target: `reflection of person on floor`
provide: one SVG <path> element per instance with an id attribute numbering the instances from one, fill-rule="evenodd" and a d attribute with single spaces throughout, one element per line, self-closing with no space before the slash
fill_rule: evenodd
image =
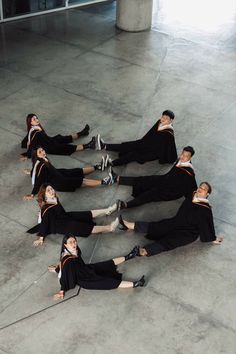
<path id="1" fill-rule="evenodd" d="M 85 264 L 82 258 L 80 249 L 78 248 L 76 237 L 72 235 L 68 235 L 63 237 L 60 259 L 60 263 L 56 266 L 51 266 L 47 269 L 51 272 L 57 272 L 60 280 L 61 290 L 53 296 L 55 300 L 63 299 L 66 291 L 72 289 L 77 285 L 85 289 L 98 290 L 107 290 L 119 288 L 134 288 L 144 286 L 145 281 L 144 276 L 139 280 L 133 282 L 129 281 L 122 281 L 122 274 L 117 272 L 117 266 L 128 260 L 133 258 L 137 255 L 138 247 L 136 246 L 127 256 L 121 257 L 106 261 L 92 264 Z"/>
<path id="2" fill-rule="evenodd" d="M 132 195 L 135 197 L 131 201 L 125 202 L 118 199 L 117 203 L 110 207 L 112 212 L 121 209 L 135 207 L 147 203 L 155 201 L 166 201 L 178 199 L 182 197 L 191 197 L 193 192 L 197 187 L 194 170 L 191 161 L 191 159 L 194 154 L 194 149 L 190 146 L 185 146 L 178 160 L 168 173 L 161 175 L 134 177 L 119 176 L 115 177 L 114 171 L 112 174 L 113 183 L 116 180 L 119 185 L 125 185 L 132 186 L 133 190 Z"/>
<path id="3" fill-rule="evenodd" d="M 58 169 L 53 166 L 48 158 L 47 158 L 45 150 L 41 147 L 36 148 L 38 149 L 32 151 L 32 170 L 24 170 L 25 174 L 31 175 L 32 182 L 33 188 L 31 194 L 25 195 L 24 200 L 32 200 L 39 190 L 41 185 L 44 183 L 52 183 L 57 191 L 73 192 L 74 191 L 82 186 L 95 187 L 103 184 L 103 180 L 99 180 L 91 179 L 84 178 L 84 175 L 90 174 L 96 170 L 104 170 L 105 166 L 104 158 L 100 163 L 96 165 L 83 168 L 63 169 Z"/>
<path id="4" fill-rule="evenodd" d="M 60 203 L 55 191 L 50 184 L 45 184 L 41 186 L 38 195 L 38 202 L 40 209 L 39 224 L 26 232 L 31 233 L 36 233 L 40 237 L 34 241 L 34 245 L 37 246 L 42 245 L 46 236 L 50 234 L 64 234 L 72 233 L 77 236 L 84 237 L 88 237 L 90 234 L 107 233 L 113 232 L 116 228 L 118 224 L 118 217 L 111 224 L 102 226 L 98 226 L 94 223 L 93 218 L 99 217 L 107 215 L 108 209 L 101 209 L 88 211 L 72 212 L 66 212 Z"/>
<path id="5" fill-rule="evenodd" d="M 212 211 L 207 198 L 211 191 L 211 185 L 207 182 L 202 182 L 197 189 L 192 198 L 186 198 L 177 213 L 175 217 L 168 219 L 164 219 L 158 222 L 127 222 L 120 217 L 120 223 L 119 227 L 124 230 L 132 230 L 139 232 L 148 233 L 145 237 L 156 242 L 145 245 L 139 249 L 139 255 L 144 256 L 151 256 L 189 244 L 196 241 L 199 236 L 201 242 L 212 242 L 213 244 L 220 245 L 224 241 L 222 237 L 217 238 L 215 234 Z"/>
<path id="6" fill-rule="evenodd" d="M 173 112 L 169 110 L 163 112 L 161 117 L 147 133 L 141 139 L 134 141 L 124 142 L 120 144 L 108 144 L 103 141 L 99 134 L 96 138 L 97 142 L 96 140 L 98 150 L 104 149 L 111 151 L 115 151 L 119 153 L 119 158 L 112 161 L 111 164 L 113 166 L 117 166 L 126 164 L 130 162 L 135 161 L 142 164 L 148 161 L 159 160 L 159 163 L 173 163 L 177 159 L 177 155 L 173 128 L 172 123 L 175 116 Z"/>
<path id="7" fill-rule="evenodd" d="M 75 152 L 83 150 L 87 148 L 93 148 L 88 144 L 81 145 L 76 145 L 70 144 L 75 140 L 82 136 L 88 136 L 90 127 L 86 124 L 85 128 L 80 132 L 65 136 L 59 135 L 52 137 L 48 136 L 43 128 L 40 123 L 39 119 L 35 114 L 31 113 L 26 118 L 27 132 L 27 136 L 22 140 L 21 147 L 27 149 L 27 152 L 21 154 L 21 159 L 23 160 L 31 157 L 31 152 L 39 146 L 41 146 L 46 150 L 48 154 L 63 155 L 70 155 Z"/>

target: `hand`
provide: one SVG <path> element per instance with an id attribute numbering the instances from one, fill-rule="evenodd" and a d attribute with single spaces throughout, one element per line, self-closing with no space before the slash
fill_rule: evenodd
<path id="1" fill-rule="evenodd" d="M 19 159 L 21 160 L 19 161 L 26 161 L 28 159 L 27 156 L 25 156 L 21 155 Z"/>
<path id="2" fill-rule="evenodd" d="M 27 196 L 26 194 L 23 198 L 24 202 L 25 201 L 33 200 L 34 196 L 35 195 L 29 194 Z"/>
<path id="3" fill-rule="evenodd" d="M 217 245 L 221 245 L 223 241 L 223 237 L 217 237 L 216 240 L 212 241 L 213 244 Z"/>
<path id="4" fill-rule="evenodd" d="M 55 273 L 56 271 L 55 272 L 56 266 L 54 265 L 50 265 L 52 266 L 48 266 L 48 271 L 51 272 Z"/>
<path id="5" fill-rule="evenodd" d="M 44 241 L 42 237 L 39 238 L 33 242 L 33 244 L 35 247 L 43 245 Z"/>
<path id="6" fill-rule="evenodd" d="M 64 299 L 64 291 L 60 291 L 54 295 L 53 298 L 55 300 L 60 300 Z"/>
<path id="7" fill-rule="evenodd" d="M 30 175 L 31 172 L 30 169 L 24 169 L 23 172 L 25 175 Z"/>
<path id="8" fill-rule="evenodd" d="M 139 248 L 139 255 L 142 256 L 147 256 L 147 252 L 145 248 Z"/>

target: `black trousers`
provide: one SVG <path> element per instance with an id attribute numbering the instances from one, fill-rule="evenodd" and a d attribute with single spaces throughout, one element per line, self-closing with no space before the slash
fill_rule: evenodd
<path id="1" fill-rule="evenodd" d="M 154 194 L 155 190 L 153 189 L 151 189 L 141 194 L 130 201 L 126 203 L 128 208 L 136 207 L 153 201 L 159 201 L 162 199 L 158 199 L 158 197 Z M 119 184 L 122 185 L 126 185 L 133 186 L 134 182 L 136 177 L 126 177 L 120 176 L 119 179 Z"/>
<path id="2" fill-rule="evenodd" d="M 146 251 L 147 252 L 147 256 L 151 256 L 159 254 L 168 250 L 165 246 L 157 242 L 155 242 L 142 246 Z M 137 221 L 136 223 L 135 221 L 134 231 L 140 233 L 147 233 L 149 228 L 150 223 L 148 222 Z"/>

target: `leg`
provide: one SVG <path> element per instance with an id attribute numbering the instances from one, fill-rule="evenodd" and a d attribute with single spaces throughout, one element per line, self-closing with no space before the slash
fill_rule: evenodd
<path id="1" fill-rule="evenodd" d="M 117 217 L 110 225 L 98 226 L 94 226 L 91 233 L 93 234 L 102 233 L 107 233 L 114 232 L 117 227 L 119 223 L 119 219 Z"/>
<path id="2" fill-rule="evenodd" d="M 101 180 L 85 179 L 84 177 L 82 184 L 82 186 L 92 187 L 96 187 L 101 185 L 102 183 L 102 181 Z"/>
<path id="3" fill-rule="evenodd" d="M 74 151 L 78 152 L 76 151 L 80 151 L 84 150 L 84 146 L 81 144 L 77 145 L 76 146 L 76 150 Z"/>
<path id="4" fill-rule="evenodd" d="M 106 216 L 109 208 L 107 208 L 103 209 L 91 210 L 92 216 L 94 218 L 104 216 Z"/>
<path id="5" fill-rule="evenodd" d="M 90 174 L 91 173 L 95 171 L 95 167 L 94 166 L 90 166 L 88 167 L 84 167 L 83 170 L 84 175 Z"/>
<path id="6" fill-rule="evenodd" d="M 140 252 L 140 256 L 148 256 L 148 257 L 159 254 L 163 252 L 168 251 L 168 248 L 157 242 L 155 242 L 150 244 L 149 244 L 142 247 L 139 252 Z"/>
<path id="7" fill-rule="evenodd" d="M 115 265 L 118 265 L 123 263 L 124 261 L 125 263 L 125 257 L 117 257 L 119 258 L 114 258 L 113 261 Z"/>
<path id="8" fill-rule="evenodd" d="M 133 288 L 134 283 L 129 281 L 121 281 L 121 282 L 118 288 Z"/>
<path id="9" fill-rule="evenodd" d="M 112 161 L 112 166 L 120 166 L 128 163 L 131 162 L 137 161 L 139 157 L 139 154 L 136 152 L 130 152 L 126 154 L 125 154 L 119 158 Z"/>
<path id="10" fill-rule="evenodd" d="M 154 201 L 154 200 L 157 201 L 157 199 L 155 197 L 154 191 L 152 190 L 148 190 L 148 191 L 143 193 L 137 197 L 135 198 L 130 201 L 126 202 L 126 207 L 129 208 L 135 207 L 138 206 Z"/>

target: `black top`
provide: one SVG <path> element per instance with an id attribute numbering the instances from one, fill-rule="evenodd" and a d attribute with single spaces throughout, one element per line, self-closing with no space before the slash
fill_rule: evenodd
<path id="1" fill-rule="evenodd" d="M 42 219 L 39 225 L 39 229 L 38 236 L 45 237 L 50 234 L 56 234 L 56 233 L 65 235 L 70 233 L 76 236 L 84 237 L 88 237 L 90 235 L 95 224 L 93 220 L 91 211 L 77 212 L 66 212 L 59 201 L 58 204 L 45 204 L 41 211 L 41 217 Z M 33 229 L 28 232 L 33 234 L 32 230 L 35 232 L 37 228 L 32 228 Z"/>
<path id="2" fill-rule="evenodd" d="M 112 260 L 107 261 L 93 264 L 85 264 L 80 254 L 79 256 L 66 255 L 62 259 L 59 266 L 55 269 L 58 273 L 61 269 L 61 279 L 60 277 L 61 290 L 66 291 L 73 288 L 78 285 L 85 289 L 102 290 L 107 290 L 117 288 L 120 284 L 122 278 L 122 274 L 118 273 L 115 265 Z"/>
<path id="3" fill-rule="evenodd" d="M 167 163 L 173 163 L 177 158 L 177 152 L 175 142 L 174 131 L 171 129 L 167 129 L 158 131 L 158 126 L 162 123 L 159 119 L 150 130 L 145 134 L 141 140 L 142 150 L 145 152 L 155 152 L 160 164 Z"/>
<path id="4" fill-rule="evenodd" d="M 30 158 L 31 156 L 32 150 L 36 149 L 39 146 L 43 148 L 48 154 L 63 155 L 70 155 L 76 151 L 76 145 L 69 144 L 72 142 L 72 137 L 71 135 L 65 136 L 58 135 L 54 137 L 52 137 L 48 136 L 44 130 L 40 131 L 36 130 L 32 132 L 31 137 L 30 143 L 26 153 L 21 154 Z M 22 144 L 22 146 L 25 146 L 25 140 L 27 139 L 23 139 Z"/>
<path id="5" fill-rule="evenodd" d="M 133 189 L 132 196 L 136 197 L 148 191 L 151 191 L 153 197 L 153 201 L 163 201 L 174 200 L 183 197 L 191 197 L 194 190 L 196 190 L 197 186 L 195 178 L 195 173 L 191 167 L 177 167 L 176 163 L 167 174 L 162 175 L 158 175 L 138 177 L 133 179 Z"/>
<path id="6" fill-rule="evenodd" d="M 165 250 L 170 250 L 194 242 L 199 237 L 202 242 L 210 242 L 216 240 L 213 218 L 211 207 L 207 202 L 200 202 L 196 203 L 191 200 L 193 199 L 185 199 L 175 217 L 169 219 L 165 219 L 158 222 L 153 222 L 149 224 L 148 233 L 147 238 L 156 241 L 163 246 L 164 246 Z"/>
<path id="7" fill-rule="evenodd" d="M 44 183 L 50 183 L 58 191 L 72 192 L 81 186 L 84 176 L 83 169 L 79 168 L 69 169 L 56 169 L 48 160 L 48 162 L 43 159 L 39 159 L 34 163 L 34 167 L 37 162 L 37 165 L 35 171 L 35 179 L 33 188 L 31 194 L 35 195 L 39 192 L 40 186 Z M 31 176 L 32 178 L 33 169 L 31 171 Z"/>

